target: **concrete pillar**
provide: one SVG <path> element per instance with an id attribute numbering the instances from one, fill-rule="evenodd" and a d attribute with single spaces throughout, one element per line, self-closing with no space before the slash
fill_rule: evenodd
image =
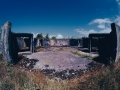
<path id="1" fill-rule="evenodd" d="M 29 38 L 31 39 L 30 46 L 30 50 L 33 54 L 34 50 L 34 46 L 33 35 L 30 37 Z"/>
<path id="2" fill-rule="evenodd" d="M 12 42 L 11 41 L 11 26 L 12 26 L 11 22 L 8 21 L 2 26 L 1 31 L 2 29 L 1 34 L 1 40 L 3 44 L 3 48 L 2 52 L 4 57 L 6 60 L 6 61 L 11 62 L 12 58 L 11 56 L 12 52 L 11 48 L 12 50 L 11 46 Z"/>
<path id="3" fill-rule="evenodd" d="M 92 49 L 91 42 L 92 40 L 90 39 L 92 39 L 89 34 L 89 45 L 88 43 L 89 46 L 88 47 L 90 53 Z"/>
<path id="4" fill-rule="evenodd" d="M 118 24 L 113 23 L 111 24 L 112 32 L 110 33 L 111 35 L 110 34 L 111 38 L 111 55 L 112 59 L 114 59 L 116 63 L 119 59 L 120 61 L 120 26 L 116 25 Z"/>

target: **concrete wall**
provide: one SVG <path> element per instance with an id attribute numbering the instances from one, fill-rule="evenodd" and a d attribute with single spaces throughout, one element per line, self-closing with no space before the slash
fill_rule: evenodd
<path id="1" fill-rule="evenodd" d="M 23 33 L 15 33 L 11 32 L 11 26 L 12 26 L 11 22 L 7 21 L 1 28 L 0 39 L 0 44 L 1 48 L 0 46 L 0 52 L 1 50 L 4 57 L 4 59 L 8 62 L 16 62 L 18 59 L 18 51 L 19 53 L 20 49 L 25 48 L 28 46 L 29 46 L 29 49 L 26 50 L 31 50 L 29 51 L 33 52 L 33 34 L 29 34 L 25 33 L 27 34 Z M 29 37 L 29 38 L 28 40 L 24 40 L 23 38 L 20 37 Z M 26 42 L 29 41 L 28 43 Z M 17 38 L 18 37 L 20 38 Z"/>
<path id="2" fill-rule="evenodd" d="M 79 43 L 79 39 L 54 39 L 56 40 L 51 40 L 48 42 L 50 46 L 78 46 L 80 42 Z M 44 42 L 44 41 L 43 40 L 43 42 Z"/>
<path id="3" fill-rule="evenodd" d="M 88 42 L 89 38 L 82 38 L 80 42 L 80 46 L 84 48 L 88 48 Z"/>
<path id="4" fill-rule="evenodd" d="M 69 39 L 55 39 L 54 42 L 53 46 L 69 46 Z M 52 41 L 53 41 L 53 40 L 52 39 Z"/>
<path id="5" fill-rule="evenodd" d="M 11 42 L 12 44 L 11 39 L 11 26 L 12 26 L 10 22 L 6 22 L 1 28 L 1 42 L 2 46 L 1 44 L 2 50 L 2 52 L 4 57 L 6 61 L 10 62 L 12 59 L 11 54 L 12 56 L 12 51 L 10 47 L 11 47 Z"/>
<path id="6" fill-rule="evenodd" d="M 111 39 L 110 38 L 111 41 L 110 46 L 111 44 L 110 48 L 111 48 L 110 52 L 111 58 L 115 60 L 115 62 L 119 61 L 120 59 L 120 26 L 116 25 L 118 24 L 113 23 L 111 24 L 112 32 L 110 33 Z"/>
<path id="7" fill-rule="evenodd" d="M 41 40 L 34 38 L 34 46 L 35 48 L 41 46 Z"/>
<path id="8" fill-rule="evenodd" d="M 19 48 L 20 49 L 26 48 L 27 46 L 24 39 L 25 38 L 17 37 L 17 40 Z"/>
<path id="9" fill-rule="evenodd" d="M 42 46 L 50 46 L 50 39 L 43 39 L 42 42 Z"/>

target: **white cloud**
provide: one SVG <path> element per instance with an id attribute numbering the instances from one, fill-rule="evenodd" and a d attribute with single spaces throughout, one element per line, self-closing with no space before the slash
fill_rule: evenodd
<path id="1" fill-rule="evenodd" d="M 100 29 L 104 30 L 104 29 L 108 28 L 109 24 L 113 23 L 112 22 L 109 18 L 106 18 L 102 19 L 95 19 L 90 22 L 89 25 L 97 24 L 97 27 Z"/>
<path id="2" fill-rule="evenodd" d="M 116 0 L 116 1 L 118 4 L 119 6 L 120 4 L 120 0 Z"/>
<path id="3" fill-rule="evenodd" d="M 110 33 L 111 31 L 111 27 L 106 27 L 106 28 L 98 31 L 98 33 Z"/>
<path id="4" fill-rule="evenodd" d="M 102 24 L 98 25 L 98 28 L 104 29 L 105 28 L 105 24 Z"/>
<path id="5" fill-rule="evenodd" d="M 109 19 L 111 18 L 106 18 L 102 19 L 98 18 L 91 21 L 89 24 L 90 25 L 96 24 L 98 29 L 99 30 L 89 29 L 91 30 L 79 29 L 74 30 L 79 33 L 79 34 L 83 36 L 87 36 L 91 33 L 110 33 L 111 29 L 110 25 L 113 21 L 114 22 L 118 25 L 120 26 L 120 15 L 119 15 L 113 20 Z M 120 0 L 116 0 L 116 1 L 118 5 L 119 12 L 120 14 Z"/>
<path id="6" fill-rule="evenodd" d="M 96 19 L 89 23 L 89 25 L 94 24 L 102 24 L 111 23 L 112 21 L 108 18 L 104 18 L 106 19 Z"/>
<path id="7" fill-rule="evenodd" d="M 54 36 L 58 39 L 60 39 L 64 38 L 62 34 L 55 34 L 57 35 L 50 35 L 50 39 L 51 38 Z"/>
<path id="8" fill-rule="evenodd" d="M 106 19 L 95 19 L 90 22 L 89 25 L 97 24 L 98 30 L 90 29 L 91 30 L 79 29 L 74 30 L 79 33 L 79 34 L 83 36 L 87 36 L 91 33 L 110 33 L 111 29 L 110 24 L 113 22 L 108 18 L 104 18 Z M 117 18 L 116 20 L 118 20 Z"/>
<path id="9" fill-rule="evenodd" d="M 92 29 L 90 30 L 78 29 L 74 30 L 80 34 L 80 35 L 84 36 L 88 36 L 90 32 L 91 33 L 96 33 L 98 32 Z"/>
<path id="10" fill-rule="evenodd" d="M 116 1 L 118 5 L 119 13 L 120 15 L 120 0 L 116 0 Z"/>
<path id="11" fill-rule="evenodd" d="M 77 32 L 82 36 L 87 36 L 91 33 L 109 33 L 111 30 L 111 28 L 104 28 L 106 29 L 102 29 L 98 31 L 93 29 L 89 30 L 79 29 L 74 30 Z"/>
<path id="12" fill-rule="evenodd" d="M 120 16 L 119 16 L 113 21 L 120 26 Z"/>
<path id="13" fill-rule="evenodd" d="M 57 34 L 56 38 L 61 39 L 59 38 L 63 38 L 63 35 L 61 34 Z"/>

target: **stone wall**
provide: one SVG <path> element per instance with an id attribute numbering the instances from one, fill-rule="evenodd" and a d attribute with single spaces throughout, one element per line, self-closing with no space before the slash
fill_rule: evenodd
<path id="1" fill-rule="evenodd" d="M 78 46 L 80 42 L 79 43 L 79 39 L 56 39 L 54 40 L 50 40 L 50 46 Z"/>
<path id="2" fill-rule="evenodd" d="M 55 43 L 51 46 L 69 46 L 69 39 L 56 39 L 54 40 L 55 41 L 51 40 Z"/>
<path id="3" fill-rule="evenodd" d="M 80 46 L 84 48 L 88 48 L 88 42 L 89 38 L 82 38 L 80 42 Z"/>
<path id="4" fill-rule="evenodd" d="M 50 39 L 43 39 L 42 42 L 42 46 L 50 46 Z"/>
<path id="5" fill-rule="evenodd" d="M 111 58 L 115 60 L 115 62 L 116 62 L 120 60 L 120 26 L 116 25 L 118 24 L 113 23 L 111 24 L 112 32 L 110 34 L 111 39 L 109 40 L 111 40 L 110 47 L 111 48 L 110 53 Z"/>
<path id="6" fill-rule="evenodd" d="M 24 39 L 25 38 L 17 37 L 17 40 L 19 48 L 20 49 L 26 48 L 27 46 Z"/>
<path id="7" fill-rule="evenodd" d="M 41 40 L 34 38 L 34 46 L 35 48 L 41 46 L 41 41 L 40 43 Z"/>
<path id="8" fill-rule="evenodd" d="M 10 22 L 6 22 L 1 28 L 1 42 L 2 46 L 1 44 L 2 50 L 2 52 L 4 57 L 6 61 L 10 62 L 12 60 L 11 53 L 12 55 L 12 51 L 10 47 L 11 47 L 11 42 L 12 44 L 11 39 L 11 26 L 12 26 Z"/>

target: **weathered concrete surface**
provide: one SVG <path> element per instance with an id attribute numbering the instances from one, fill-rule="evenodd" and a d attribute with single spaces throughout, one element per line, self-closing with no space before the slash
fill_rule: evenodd
<path id="1" fill-rule="evenodd" d="M 34 38 L 34 48 L 41 46 L 41 43 L 39 39 Z"/>
<path id="2" fill-rule="evenodd" d="M 115 60 L 115 62 L 119 61 L 120 59 L 120 26 L 116 25 L 118 24 L 113 23 L 111 24 L 112 32 L 110 33 L 111 37 L 111 43 L 112 41 L 111 45 L 110 49 L 111 47 L 111 52 L 109 53 L 111 53 L 110 57 L 111 55 L 111 58 Z"/>
<path id="3" fill-rule="evenodd" d="M 67 39 L 55 39 L 54 42 L 54 46 L 69 46 L 69 41 L 71 40 Z"/>
<path id="4" fill-rule="evenodd" d="M 22 59 L 18 64 L 19 67 L 24 69 L 27 70 L 33 71 L 33 72 L 37 70 L 35 69 L 39 70 L 44 73 L 51 78 L 68 79 L 73 78 L 78 76 L 79 77 L 85 73 L 91 71 L 97 70 L 103 67 L 103 65 L 99 63 L 95 62 L 91 60 L 86 59 L 88 58 L 83 58 L 77 55 L 73 54 L 69 52 L 63 51 L 65 52 L 61 51 L 57 51 L 53 50 L 55 51 L 43 51 L 35 53 L 31 53 L 27 52 L 26 53 L 22 53 Z M 19 56 L 21 56 L 20 54 Z"/>
<path id="5" fill-rule="evenodd" d="M 35 59 L 39 60 L 34 67 L 34 69 L 42 69 L 40 70 L 47 69 L 56 69 L 54 70 L 59 71 L 69 69 L 77 70 L 81 69 L 84 70 L 82 69 L 87 69 L 87 68 L 86 66 L 91 62 L 93 61 L 89 60 L 85 59 L 87 58 L 82 58 L 69 52 L 36 52 L 38 53 L 34 53 L 30 55 L 27 55 L 27 58 L 30 59 Z"/>
<path id="6" fill-rule="evenodd" d="M 18 45 L 20 50 L 21 49 L 28 47 L 27 46 L 24 40 L 24 38 L 19 37 L 15 37 L 17 38 Z"/>
<path id="7" fill-rule="evenodd" d="M 99 63 L 92 61 L 94 60 L 88 60 L 88 58 L 83 58 L 77 55 L 80 55 L 78 54 L 74 54 L 72 53 L 77 51 L 81 53 L 82 52 L 78 51 L 78 48 L 76 47 L 46 47 L 44 48 L 40 48 L 39 52 L 33 53 L 27 52 L 23 52 L 19 53 L 19 57 L 23 57 L 19 60 L 21 60 L 18 64 L 17 63 L 18 67 L 25 69 L 23 70 L 28 70 L 33 72 L 37 70 L 35 69 L 39 70 L 44 73 L 51 78 L 53 78 L 68 79 L 73 78 L 78 76 L 79 77 L 85 73 L 91 71 L 97 70 L 101 68 L 104 65 Z M 86 56 L 88 55 L 89 57 L 89 52 Z M 85 52 L 84 54 L 86 54 Z"/>
<path id="8" fill-rule="evenodd" d="M 12 54 L 11 50 L 12 51 L 10 47 L 11 47 L 11 27 L 12 25 L 10 24 L 12 23 L 7 21 L 1 28 L 2 32 L 1 30 L 1 40 L 2 46 L 1 44 L 2 50 L 2 52 L 4 57 L 6 61 L 10 62 L 12 59 L 11 54 Z"/>

